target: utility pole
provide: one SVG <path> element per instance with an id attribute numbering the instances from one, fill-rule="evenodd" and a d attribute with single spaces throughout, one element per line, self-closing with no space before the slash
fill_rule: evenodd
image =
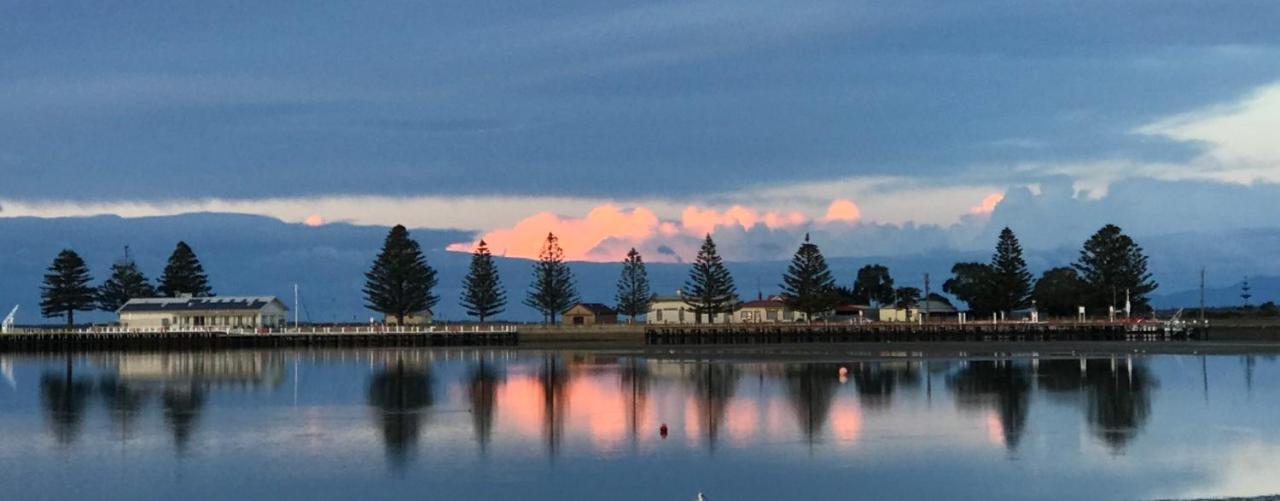
<path id="1" fill-rule="evenodd" d="M 1202 326 L 1205 322 L 1206 313 L 1205 308 L 1205 278 L 1206 274 L 1205 269 L 1202 265 L 1200 272 L 1200 283 L 1199 294 L 1200 306 L 1199 319 Z"/>
<path id="2" fill-rule="evenodd" d="M 930 291 L 930 278 L 929 273 L 925 272 L 924 275 L 924 297 L 923 301 L 924 305 L 923 314 L 923 319 L 926 323 L 929 321 L 930 305 L 929 301 Z"/>

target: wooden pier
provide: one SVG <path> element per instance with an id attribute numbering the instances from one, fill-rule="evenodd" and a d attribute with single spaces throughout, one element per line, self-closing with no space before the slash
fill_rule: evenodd
<path id="1" fill-rule="evenodd" d="M 512 327 L 489 329 L 417 329 L 395 330 L 363 329 L 308 329 L 269 331 L 220 330 L 176 331 L 132 331 L 84 330 L 67 332 L 47 331 L 33 331 L 0 335 L 0 352 L 43 352 L 121 350 L 145 350 L 149 351 L 266 348 L 372 348 L 470 346 L 513 346 L 519 343 L 519 331 Z"/>
<path id="2" fill-rule="evenodd" d="M 932 323 L 754 324 L 650 325 L 645 330 L 645 343 L 650 345 L 833 343 L 878 342 L 988 342 L 1117 341 L 1157 341 L 1207 339 L 1207 327 L 1191 324 L 1168 325 L 1159 323 L 1141 324 L 1112 322 L 1098 323 L 976 323 Z"/>

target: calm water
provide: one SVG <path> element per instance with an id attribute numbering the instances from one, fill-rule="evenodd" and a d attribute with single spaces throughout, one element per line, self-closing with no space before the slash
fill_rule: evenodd
<path id="1" fill-rule="evenodd" d="M 96 354 L 67 359 L 60 357 L 0 357 L 0 499 L 259 498 L 337 499 L 497 497 L 535 499 L 690 499 L 701 490 L 711 499 L 973 498 L 1147 498 L 1280 493 L 1280 363 L 1265 357 L 1146 356 L 1091 359 L 931 360 L 916 359 L 806 363 L 655 359 L 573 352 L 376 350 L 339 352 L 238 352 L 207 354 Z"/>

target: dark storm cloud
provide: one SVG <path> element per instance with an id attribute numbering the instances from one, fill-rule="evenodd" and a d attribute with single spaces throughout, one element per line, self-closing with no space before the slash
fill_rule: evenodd
<path id="1" fill-rule="evenodd" d="M 163 198 L 193 196 L 250 197 L 323 193 L 505 193 L 610 196 L 683 195 L 732 190 L 750 185 L 864 175 L 951 176 L 976 166 L 1121 158 L 1139 161 L 1176 161 L 1194 154 L 1197 147 L 1130 133 L 1134 128 L 1168 115 L 1232 99 L 1280 77 L 1274 2 L 1108 1 L 1036 2 L 551 2 L 536 5 L 466 1 L 329 4 L 151 2 L 5 3 L 0 8 L 0 90 L 1 196 L 43 198 Z"/>

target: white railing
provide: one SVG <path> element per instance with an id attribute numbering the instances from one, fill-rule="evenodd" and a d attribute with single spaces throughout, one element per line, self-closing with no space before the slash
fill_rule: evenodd
<path id="1" fill-rule="evenodd" d="M 476 333 L 513 333 L 518 331 L 518 325 L 453 325 L 398 326 L 388 325 L 318 327 L 279 327 L 275 328 L 259 327 L 168 327 L 129 328 L 119 327 L 93 327 L 73 329 L 47 328 L 15 328 L 9 334 L 190 334 L 195 333 L 245 335 L 272 335 L 303 334 L 328 335 L 357 334 L 453 334 Z"/>

